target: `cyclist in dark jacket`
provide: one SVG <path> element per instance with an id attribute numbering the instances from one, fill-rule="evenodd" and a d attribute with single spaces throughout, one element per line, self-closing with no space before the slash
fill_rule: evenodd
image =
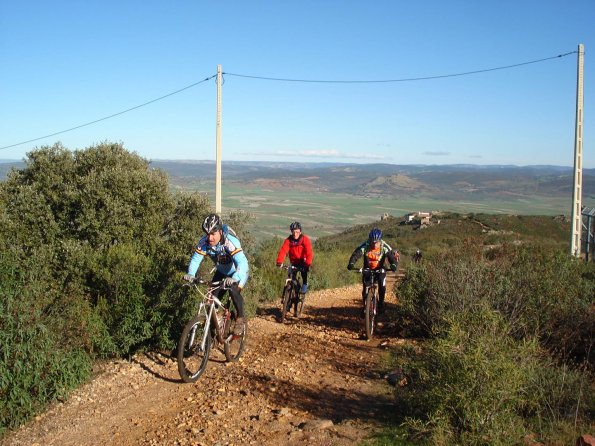
<path id="1" fill-rule="evenodd" d="M 382 240 L 382 231 L 376 227 L 370 231 L 368 240 L 364 242 L 354 250 L 349 260 L 347 268 L 351 270 L 355 268 L 355 264 L 359 258 L 363 256 L 363 268 L 368 269 L 377 270 L 384 269 L 387 260 L 390 268 L 395 273 L 398 267 L 398 259 L 399 255 L 397 251 L 392 249 L 389 244 Z M 379 313 L 384 312 L 384 302 L 386 290 L 386 272 L 376 275 L 378 281 L 379 303 L 378 309 Z M 366 287 L 370 285 L 374 279 L 374 274 L 365 271 L 362 275 L 362 298 L 365 304 L 365 295 Z"/>

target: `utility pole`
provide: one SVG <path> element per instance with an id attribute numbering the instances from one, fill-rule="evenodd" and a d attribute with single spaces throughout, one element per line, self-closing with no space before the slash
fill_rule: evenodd
<path id="1" fill-rule="evenodd" d="M 582 171 L 583 131 L 583 89 L 584 51 L 584 44 L 578 44 L 577 71 L 576 117 L 575 132 L 574 161 L 574 181 L 572 211 L 571 222 L 571 255 L 580 258 L 581 252 L 582 211 Z"/>
<path id="2" fill-rule="evenodd" d="M 215 212 L 221 216 L 221 151 L 221 97 L 222 75 L 221 65 L 217 65 L 217 104 L 216 127 L 216 180 L 215 203 Z"/>

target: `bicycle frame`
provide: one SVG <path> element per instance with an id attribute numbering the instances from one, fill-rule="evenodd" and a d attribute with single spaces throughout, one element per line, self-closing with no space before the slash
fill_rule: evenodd
<path id="1" fill-rule="evenodd" d="M 207 337 L 210 331 L 211 323 L 214 325 L 216 338 L 221 345 L 228 340 L 223 338 L 223 329 L 225 318 L 230 317 L 230 312 L 223 302 L 217 298 L 213 293 L 222 287 L 222 282 L 206 282 L 201 279 L 197 279 L 192 283 L 202 298 L 197 313 L 198 316 L 203 315 L 205 318 L 205 332 L 201 341 L 201 349 L 205 347 Z M 208 286 L 206 293 L 199 288 L 197 284 L 207 284 Z M 193 332 L 191 341 L 195 340 Z M 220 314 L 222 308 L 224 312 Z"/>
<path id="2" fill-rule="evenodd" d="M 362 274 L 370 274 L 371 284 L 367 285 L 364 281 L 364 307 L 365 315 L 364 317 L 365 321 L 364 326 L 367 339 L 371 339 L 375 330 L 378 298 L 378 279 L 380 275 L 385 273 L 387 271 L 382 268 L 378 270 L 374 270 L 367 268 L 363 268 L 357 271 Z M 370 302 L 370 291 L 372 291 L 372 302 Z"/>
<path id="3" fill-rule="evenodd" d="M 301 271 L 301 268 L 293 266 L 294 265 L 288 265 L 287 267 L 283 266 L 282 265 L 283 268 L 288 270 L 288 276 L 285 282 L 285 286 L 287 286 L 290 282 L 294 288 L 295 288 L 299 294 L 299 292 L 301 288 L 301 282 L 297 274 L 298 271 Z"/>
<path id="4" fill-rule="evenodd" d="M 367 273 L 372 275 L 372 282 L 369 286 L 364 284 L 366 291 L 367 292 L 369 288 L 375 287 L 376 289 L 378 286 L 378 275 L 388 272 L 383 268 L 376 270 L 368 268 L 362 268 L 354 272 L 359 273 L 363 275 Z"/>
<path id="5" fill-rule="evenodd" d="M 281 312 L 281 322 L 285 321 L 286 314 L 290 311 L 292 306 L 294 309 L 294 317 L 299 317 L 302 311 L 304 303 L 304 299 L 299 297 L 302 285 L 297 273 L 299 271 L 303 271 L 302 267 L 290 265 L 281 265 L 281 268 L 288 271 L 284 287 Z M 290 289 L 290 298 L 287 300 L 286 290 Z"/>
<path id="6" fill-rule="evenodd" d="M 217 297 L 218 291 L 227 289 L 223 286 L 224 281 L 208 283 L 199 279 L 195 279 L 184 286 L 193 286 L 200 296 L 197 310 L 192 319 L 187 322 L 183 329 L 178 342 L 177 353 L 178 370 L 183 382 L 195 382 L 205 370 L 208 363 L 210 351 L 217 345 L 222 345 L 226 360 L 232 362 L 238 361 L 244 350 L 246 331 L 246 323 L 242 324 L 241 333 L 236 333 L 236 326 L 238 318 L 234 317 L 235 312 L 232 308 L 233 300 L 230 296 L 228 301 Z M 207 284 L 206 293 L 200 289 L 199 284 Z"/>

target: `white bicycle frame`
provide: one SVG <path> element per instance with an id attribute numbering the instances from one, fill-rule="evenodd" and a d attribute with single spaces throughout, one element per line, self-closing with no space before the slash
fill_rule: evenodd
<path id="1" fill-rule="evenodd" d="M 210 334 L 210 326 L 213 319 L 213 315 L 217 313 L 220 308 L 224 307 L 223 303 L 212 293 L 223 286 L 221 282 L 214 282 L 217 284 L 211 283 L 206 293 L 196 287 L 199 293 L 202 297 L 197 314 L 199 315 L 204 315 L 205 319 L 205 328 L 202 340 L 201 341 L 201 349 L 204 350 L 207 338 Z M 219 328 L 221 322 L 218 317 L 216 323 L 218 326 L 216 332 L 219 341 L 224 342 L 228 340 L 220 339 Z M 196 331 L 196 327 L 193 328 L 190 340 L 190 344 L 193 344 Z M 209 283 L 198 279 L 195 283 L 200 283 L 204 284 Z"/>

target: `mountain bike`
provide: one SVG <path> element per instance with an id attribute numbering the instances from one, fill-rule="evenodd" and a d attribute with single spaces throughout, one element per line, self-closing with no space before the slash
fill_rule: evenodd
<path id="1" fill-rule="evenodd" d="M 366 338 L 370 340 L 373 336 L 376 326 L 376 319 L 378 304 L 378 277 L 387 271 L 383 269 L 374 270 L 366 268 L 363 268 L 357 271 L 362 274 L 371 274 L 371 283 L 365 285 L 364 319 L 364 326 Z"/>
<path id="2" fill-rule="evenodd" d="M 237 361 L 243 353 L 247 329 L 246 324 L 241 335 L 233 335 L 237 316 L 231 297 L 227 295 L 220 300 L 216 296 L 218 289 L 225 289 L 222 282 L 207 282 L 197 278 L 183 285 L 192 287 L 200 296 L 198 309 L 195 315 L 185 326 L 179 340 L 177 350 L 177 361 L 179 374 L 183 381 L 188 383 L 197 381 L 206 368 L 211 348 L 222 345 L 224 352 L 227 361 Z M 205 293 L 198 285 L 207 285 Z"/>
<path id="3" fill-rule="evenodd" d="M 294 312 L 294 317 L 299 317 L 303 309 L 305 296 L 300 293 L 302 285 L 297 273 L 299 271 L 303 271 L 303 269 L 299 267 L 291 265 L 282 265 L 279 267 L 288 271 L 287 277 L 283 291 L 282 297 L 281 316 L 281 323 L 285 321 L 287 313 L 289 313 L 293 306 Z"/>

